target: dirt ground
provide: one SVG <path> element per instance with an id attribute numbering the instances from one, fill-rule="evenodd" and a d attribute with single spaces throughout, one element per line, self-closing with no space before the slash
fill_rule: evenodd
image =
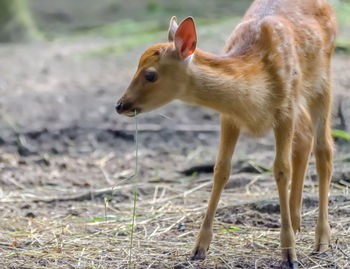
<path id="1" fill-rule="evenodd" d="M 280 222 L 276 188 L 271 172 L 274 155 L 274 141 L 271 133 L 260 139 L 252 139 L 242 134 L 234 158 L 231 177 L 220 202 L 214 228 L 214 238 L 206 261 L 193 262 L 188 259 L 205 210 L 212 182 L 212 170 L 219 143 L 219 122 L 217 114 L 208 110 L 174 102 L 156 111 L 139 116 L 139 176 L 131 179 L 135 168 L 134 120 L 116 115 L 113 105 L 127 86 L 135 69 L 140 53 L 150 44 L 151 40 L 118 54 L 91 56 L 91 52 L 115 44 L 115 39 L 79 38 L 23 45 L 1 45 L 0 50 L 0 217 L 0 268 L 126 268 L 129 263 L 130 228 L 135 185 L 138 180 L 138 189 L 136 214 L 137 218 L 132 255 L 132 268 L 279 268 L 279 232 Z M 315 221 L 317 216 L 317 196 L 318 188 L 314 159 L 311 159 L 305 184 L 302 231 L 297 235 L 297 252 L 302 268 L 348 268 L 350 251 L 350 197 L 348 190 L 350 183 L 350 142 L 337 137 L 335 145 L 335 168 L 332 180 L 330 198 L 330 221 L 332 229 L 332 248 L 324 256 L 310 256 L 313 246 Z M 333 59 L 334 89 L 334 128 L 350 131 L 350 55 L 337 53 Z M 223 37 L 212 40 L 213 25 L 199 27 L 199 33 L 205 33 L 198 46 L 216 52 L 221 50 Z M 155 36 L 160 42 L 167 38 L 164 31 Z"/>

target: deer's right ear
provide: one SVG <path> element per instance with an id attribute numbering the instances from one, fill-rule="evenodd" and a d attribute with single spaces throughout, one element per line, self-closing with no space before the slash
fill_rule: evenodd
<path id="1" fill-rule="evenodd" d="M 181 23 L 176 31 L 174 38 L 174 42 L 175 48 L 179 55 L 181 59 L 184 59 L 193 54 L 196 48 L 197 38 L 195 27 L 195 25 L 192 17 L 188 17 Z"/>
<path id="2" fill-rule="evenodd" d="M 175 34 L 178 28 L 178 26 L 176 16 L 173 16 L 170 21 L 170 23 L 168 33 L 168 40 L 169 42 L 173 42 L 174 40 Z"/>

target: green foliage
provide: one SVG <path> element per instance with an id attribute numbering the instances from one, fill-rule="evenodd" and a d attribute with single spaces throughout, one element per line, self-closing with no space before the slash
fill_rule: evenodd
<path id="1" fill-rule="evenodd" d="M 162 10 L 161 6 L 157 3 L 155 2 L 152 2 L 148 3 L 146 8 L 149 13 L 154 13 L 161 12 Z"/>
<path id="2" fill-rule="evenodd" d="M 84 53 L 83 57 L 98 57 L 106 55 L 118 55 L 139 46 L 163 40 L 165 41 L 169 18 L 173 15 L 177 15 L 180 22 L 184 17 L 191 15 L 195 17 L 198 33 L 200 37 L 215 35 L 218 29 L 228 35 L 230 31 L 225 28 L 229 27 L 231 29 L 238 23 L 239 19 L 244 13 L 251 1 L 237 1 L 221 0 L 214 4 L 210 1 L 192 2 L 181 0 L 181 4 L 169 1 L 147 0 L 147 1 L 135 3 L 134 5 L 118 5 L 117 12 L 122 13 L 115 22 L 96 27 L 75 31 L 73 36 L 77 37 L 88 36 L 97 36 L 107 38 L 117 39 L 116 43 L 92 50 Z M 345 0 L 341 1 L 329 1 L 336 12 L 339 26 L 339 33 L 336 42 L 336 48 L 337 52 L 341 52 L 350 53 L 350 0 Z M 124 16 L 131 13 L 134 14 L 131 16 Z M 165 34 L 160 37 L 160 33 Z"/>
<path id="3" fill-rule="evenodd" d="M 332 132 L 332 136 L 337 138 L 341 138 L 345 140 L 350 141 L 350 133 L 343 130 L 335 129 L 333 129 Z"/>
<path id="4" fill-rule="evenodd" d="M 336 13 L 337 17 L 338 25 L 339 30 L 336 42 L 336 52 L 350 53 L 350 1 L 348 0 L 342 0 L 340 1 L 331 1 L 331 4 Z"/>
<path id="5" fill-rule="evenodd" d="M 140 22 L 133 20 L 128 19 L 104 25 L 99 27 L 95 27 L 86 29 L 81 29 L 75 32 L 74 36 L 97 36 L 105 38 L 122 38 L 126 36 L 136 35 L 146 33 L 151 33 L 158 32 L 161 30 L 165 30 L 155 21 L 146 21 Z"/>
<path id="6" fill-rule="evenodd" d="M 91 220 L 87 222 L 92 223 L 103 221 L 105 220 L 105 217 L 97 217 L 95 218 L 94 218 Z"/>
<path id="7" fill-rule="evenodd" d="M 343 25 L 349 26 L 350 24 L 350 1 L 339 1 L 334 5 L 334 9 L 337 15 L 337 19 L 340 26 L 345 26 Z"/>
<path id="8" fill-rule="evenodd" d="M 337 38 L 336 43 L 336 49 L 335 47 L 336 52 L 349 53 L 350 53 L 350 39 L 345 38 L 341 36 Z"/>
<path id="9" fill-rule="evenodd" d="M 192 173 L 191 177 L 197 177 L 198 176 L 198 172 L 196 171 Z"/>
<path id="10" fill-rule="evenodd" d="M 222 233 L 233 232 L 238 231 L 241 229 L 235 226 L 231 226 L 227 229 L 222 229 L 218 232 Z"/>
<path id="11" fill-rule="evenodd" d="M 121 54 L 125 52 L 141 45 L 149 42 L 156 41 L 157 34 L 151 33 L 146 33 L 142 34 L 131 36 L 127 38 L 122 41 L 115 44 L 102 47 L 97 49 L 91 50 L 82 54 L 83 58 L 87 58 L 99 56 L 110 55 L 116 55 Z"/>
<path id="12" fill-rule="evenodd" d="M 102 46 L 96 49 L 93 49 L 83 53 L 81 58 L 87 58 L 114 55 L 119 55 L 125 52 L 141 45 L 147 43 L 155 42 L 163 29 L 154 21 L 144 22 L 138 22 L 130 20 L 126 20 L 121 22 L 109 24 L 101 27 L 80 31 L 75 34 L 75 37 L 90 36 L 97 36 L 101 37 L 106 38 L 116 39 L 116 42 L 111 45 Z"/>
<path id="13" fill-rule="evenodd" d="M 27 1 L 25 0 L 0 0 L 0 41 L 3 42 L 26 41 L 38 38 L 39 34 L 35 26 L 29 11 Z"/>

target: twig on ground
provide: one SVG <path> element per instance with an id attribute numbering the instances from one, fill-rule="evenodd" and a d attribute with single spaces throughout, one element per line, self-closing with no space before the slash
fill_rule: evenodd
<path id="1" fill-rule="evenodd" d="M 99 166 L 99 168 L 101 171 L 103 175 L 105 180 L 106 180 L 107 184 L 112 185 L 113 183 L 111 179 L 110 178 L 110 177 L 103 167 L 104 166 Z"/>

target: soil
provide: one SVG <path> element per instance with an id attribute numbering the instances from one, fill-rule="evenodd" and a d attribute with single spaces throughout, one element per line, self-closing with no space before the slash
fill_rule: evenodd
<path id="1" fill-rule="evenodd" d="M 26 45 L 4 45 L 0 47 L 0 112 L 0 214 L 2 221 L 0 233 L 0 255 L 4 257 L 0 264 L 15 268 L 64 267 L 98 268 L 97 260 L 103 256 L 102 267 L 126 268 L 128 260 L 129 231 L 121 231 L 130 224 L 132 213 L 135 160 L 134 119 L 118 116 L 114 110 L 115 103 L 127 86 L 136 67 L 138 57 L 146 45 L 140 46 L 122 54 L 97 57 L 82 57 L 87 51 L 115 42 L 112 40 L 77 39 Z M 193 263 L 187 260 L 200 224 L 210 192 L 212 173 L 219 142 L 219 122 L 217 113 L 202 108 L 192 107 L 175 101 L 159 110 L 139 116 L 139 180 L 137 215 L 138 224 L 135 233 L 134 268 L 192 268 L 279 268 L 278 247 L 279 209 L 274 181 L 270 172 L 274 156 L 274 142 L 271 132 L 262 138 L 254 139 L 242 134 L 234 158 L 231 178 L 222 197 L 216 217 L 214 241 L 206 261 Z M 306 258 L 312 251 L 313 237 L 298 237 L 297 246 L 307 254 L 297 252 L 304 267 L 318 264 L 341 268 L 349 263 L 350 222 L 343 222 L 350 218 L 348 188 L 350 184 L 350 143 L 344 139 L 335 138 L 335 166 L 330 197 L 330 221 L 333 230 L 331 259 Z M 338 54 L 333 57 L 334 97 L 334 128 L 350 131 L 350 55 Z M 312 157 L 305 184 L 303 232 L 310 233 L 314 231 L 317 208 L 317 180 L 314 161 Z M 79 251 L 61 243 L 59 251 L 53 240 L 67 240 L 79 234 L 81 226 L 88 235 Z M 52 229 L 67 228 L 61 239 L 56 231 L 51 239 L 49 234 Z M 219 232 L 232 226 L 238 226 L 241 235 L 232 235 L 237 232 Z M 258 239 L 263 231 L 272 232 L 263 244 Z M 97 253 L 95 259 L 85 258 L 83 250 Z M 94 244 L 100 238 L 104 244 L 105 249 L 95 249 Z M 209 43 L 213 52 L 222 45 Z M 106 210 L 104 201 L 108 198 L 112 198 Z M 28 233 L 37 234 L 37 243 Z M 58 256 L 48 257 L 54 251 Z"/>

